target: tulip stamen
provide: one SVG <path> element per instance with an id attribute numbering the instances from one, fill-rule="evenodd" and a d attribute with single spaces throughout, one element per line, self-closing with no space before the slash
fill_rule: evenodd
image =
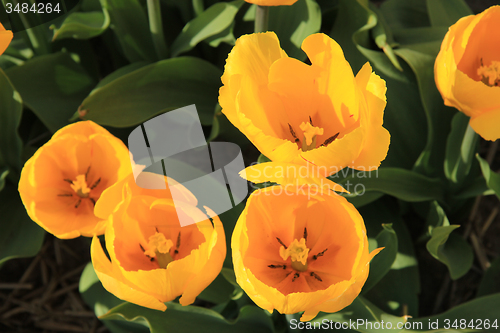
<path id="1" fill-rule="evenodd" d="M 324 131 L 324 129 L 322 128 L 313 126 L 311 123 L 307 122 L 308 123 L 304 122 L 300 125 L 300 128 L 303 132 L 304 137 L 302 147 L 302 151 L 308 151 L 316 148 L 316 137 L 319 135 L 323 135 Z"/>
<path id="2" fill-rule="evenodd" d="M 64 194 L 59 194 L 56 196 L 65 197 L 70 197 L 74 196 L 70 193 L 66 193 Z"/>
<path id="3" fill-rule="evenodd" d="M 309 116 L 309 121 L 312 127 L 313 125 L 314 127 L 311 116 Z"/>
<path id="4" fill-rule="evenodd" d="M 294 139 L 294 142 L 298 144 L 300 144 L 300 139 L 297 137 L 295 132 L 290 124 L 288 124 L 290 132 Z"/>
<path id="5" fill-rule="evenodd" d="M 315 273 L 314 272 L 310 272 L 310 276 L 315 278 L 316 279 L 321 282 L 323 281 L 320 276 L 319 276 Z"/>
<path id="6" fill-rule="evenodd" d="M 286 249 L 287 249 L 287 246 L 282 242 L 280 238 L 276 237 L 277 241 Z"/>
<path id="7" fill-rule="evenodd" d="M 267 266 L 270 268 L 274 268 L 272 269 L 277 268 L 281 268 L 285 270 L 287 267 L 286 265 L 274 265 L 272 264 Z"/>
<path id="8" fill-rule="evenodd" d="M 325 140 L 323 144 L 320 146 L 326 146 L 333 142 L 339 135 L 341 133 L 339 132 Z"/>
<path id="9" fill-rule="evenodd" d="M 176 247 L 174 251 L 174 255 L 178 254 L 179 253 L 180 241 L 181 234 L 179 231 L 176 243 Z"/>
<path id="10" fill-rule="evenodd" d="M 65 181 L 71 184 L 73 184 L 73 181 L 70 179 L 62 179 Z"/>
<path id="11" fill-rule="evenodd" d="M 91 190 L 95 188 L 100 183 L 101 179 L 102 178 L 98 178 L 96 182 L 94 182 L 94 183 L 90 188 Z"/>
<path id="12" fill-rule="evenodd" d="M 296 270 L 301 272 L 306 271 L 308 266 L 307 263 L 307 259 L 309 252 L 309 248 L 307 248 L 305 239 L 301 238 L 300 242 L 296 239 L 292 242 L 288 248 L 280 247 L 280 255 L 283 260 L 287 260 L 290 256 L 291 260 L 291 264 L 292 268 Z"/>
<path id="13" fill-rule="evenodd" d="M 304 230 L 303 237 L 305 240 L 306 242 L 307 240 L 307 236 L 308 236 L 307 232 L 307 228 L 305 226 Z"/>
<path id="14" fill-rule="evenodd" d="M 85 174 L 85 181 L 87 181 L 89 172 L 90 170 L 90 164 Z"/>
<path id="15" fill-rule="evenodd" d="M 323 256 L 324 254 L 328 249 L 327 247 L 326 249 L 322 251 L 317 254 L 312 256 L 312 260 L 317 260 L 317 258 Z"/>
<path id="16" fill-rule="evenodd" d="M 296 272 L 293 277 L 292 279 L 292 283 L 293 282 L 298 278 L 300 277 L 300 273 Z"/>
<path id="17" fill-rule="evenodd" d="M 491 61 L 491 64 L 488 66 L 484 66 L 483 61 L 481 58 L 481 65 L 477 70 L 477 74 L 482 77 L 481 81 L 485 84 L 491 87 L 492 86 L 499 86 L 500 82 L 500 62 L 498 61 Z"/>
<path id="18" fill-rule="evenodd" d="M 149 237 L 148 248 L 150 248 L 143 253 L 150 258 L 156 259 L 160 268 L 167 268 L 168 264 L 174 260 L 170 254 L 170 250 L 173 246 L 172 240 L 166 239 L 163 233 L 156 232 L 155 234 Z"/>
<path id="19" fill-rule="evenodd" d="M 75 208 L 78 208 L 80 205 L 82 201 L 82 199 L 78 199 L 77 203 L 75 204 Z"/>
<path id="20" fill-rule="evenodd" d="M 88 187 L 86 182 L 85 179 L 85 175 L 78 175 L 75 181 L 71 181 L 71 185 L 70 186 L 77 195 L 81 198 L 87 198 L 89 195 L 91 188 Z"/>

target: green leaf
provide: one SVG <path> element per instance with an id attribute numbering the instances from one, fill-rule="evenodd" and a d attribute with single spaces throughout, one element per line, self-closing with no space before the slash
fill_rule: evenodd
<path id="1" fill-rule="evenodd" d="M 0 167 L 5 166 L 15 168 L 16 172 L 20 172 L 21 166 L 21 162 L 22 142 L 17 132 L 21 120 L 22 112 L 22 101 L 19 93 L 15 90 L 10 81 L 1 68 L 0 70 L 0 126 Z M 2 181 L 4 176 L 2 173 Z"/>
<path id="2" fill-rule="evenodd" d="M 95 313 L 97 317 L 104 314 L 110 309 L 116 306 L 125 303 L 108 292 L 104 289 L 95 272 L 91 263 L 89 262 L 84 269 L 80 278 L 79 285 L 79 290 L 82 297 L 85 302 Z M 143 325 L 124 321 L 103 321 L 104 325 L 113 333 L 127 333 L 131 332 L 138 333 L 149 333 L 149 329 Z"/>
<path id="3" fill-rule="evenodd" d="M 210 309 L 193 306 L 181 306 L 180 304 L 169 302 L 167 308 L 164 312 L 149 309 L 128 303 L 117 306 L 104 315 L 99 318 L 103 320 L 122 318 L 129 321 L 145 321 L 150 328 L 152 333 L 175 332 L 197 332 L 202 328 L 203 332 L 208 333 L 232 333 L 236 332 L 243 333 L 268 332 L 274 332 L 272 322 L 269 316 L 261 309 L 254 306 L 246 306 L 242 308 L 237 319 L 233 321 L 228 321 L 220 314 Z"/>
<path id="4" fill-rule="evenodd" d="M 188 22 L 182 31 L 177 37 L 173 43 L 171 48 L 172 56 L 175 57 L 182 53 L 190 50 L 195 47 L 198 43 L 210 37 L 218 35 L 222 33 L 232 25 L 236 14 L 243 3 L 243 0 L 238 0 L 230 2 L 218 3 L 211 6 L 200 15 Z"/>
<path id="5" fill-rule="evenodd" d="M 94 11 L 92 12 L 78 12 L 70 13 L 65 19 L 60 27 L 54 31 L 54 35 L 52 41 L 60 40 L 65 38 L 84 39 L 89 39 L 101 35 L 109 26 L 110 22 L 110 18 L 106 9 L 101 12 Z"/>
<path id="6" fill-rule="evenodd" d="M 45 231 L 30 219 L 16 189 L 12 186 L 7 184 L 4 189 L 0 192 L 0 215 L 2 218 L 0 221 L 0 228 L 2 231 L 0 234 L 0 265 L 10 259 L 21 257 L 30 257 L 36 255 L 42 246 Z"/>
<path id="7" fill-rule="evenodd" d="M 60 53 L 38 56 L 26 62 L 21 66 L 10 68 L 6 73 L 14 86 L 21 96 L 25 105 L 30 108 L 51 132 L 55 132 L 62 127 L 68 124 L 68 120 L 91 90 L 95 83 L 82 68 L 79 64 L 76 63 L 68 53 Z"/>
<path id="8" fill-rule="evenodd" d="M 111 73 L 102 79 L 93 90 L 93 91 L 105 86 L 106 85 L 116 80 L 121 77 L 131 73 L 145 66 L 151 64 L 145 61 L 139 61 L 122 67 Z"/>
<path id="9" fill-rule="evenodd" d="M 448 27 L 454 24 L 461 18 L 473 14 L 471 10 L 467 4 L 464 0 L 426 0 L 430 21 L 432 26 L 441 26 Z"/>
<path id="10" fill-rule="evenodd" d="M 435 201 L 433 201 L 430 206 L 430 207 L 427 219 L 427 225 L 429 229 L 429 235 L 433 234 L 432 233 L 432 230 L 436 227 L 445 227 L 450 225 L 449 221 L 444 211 L 440 205 Z"/>
<path id="11" fill-rule="evenodd" d="M 470 172 L 471 166 L 474 160 L 474 156 L 478 149 L 479 143 L 479 137 L 469 125 L 469 117 L 460 112 L 459 112 L 453 117 L 451 130 L 447 140 L 446 151 L 444 165 L 445 176 L 454 184 L 459 188 L 467 176 Z"/>
<path id="12" fill-rule="evenodd" d="M 480 283 L 478 288 L 476 297 L 479 297 L 493 294 L 498 293 L 500 294 L 500 284 L 497 282 L 500 281 L 500 257 L 497 257 L 491 264 L 491 265 L 486 271 Z"/>
<path id="13" fill-rule="evenodd" d="M 398 251 L 398 240 L 395 232 L 392 227 L 392 224 L 382 224 L 383 230 L 379 233 L 375 239 L 370 239 L 370 252 L 381 247 L 385 247 L 382 251 L 374 257 L 370 263 L 370 271 L 369 276 L 363 287 L 363 292 L 367 292 L 374 286 L 388 273 L 396 258 Z"/>
<path id="14" fill-rule="evenodd" d="M 487 162 L 478 155 L 475 156 L 478 160 L 484 177 L 489 188 L 493 190 L 499 199 L 500 199 L 500 175 L 492 171 L 489 166 Z"/>
<path id="15" fill-rule="evenodd" d="M 432 228 L 431 238 L 427 243 L 427 249 L 432 256 L 446 265 L 450 273 L 451 278 L 455 280 L 461 277 L 468 272 L 472 265 L 473 261 L 473 255 L 472 250 L 468 243 L 461 237 L 455 234 L 450 234 L 460 225 L 450 225 Z"/>
<path id="16" fill-rule="evenodd" d="M 364 171 L 356 172 L 352 172 L 352 175 L 340 181 L 336 180 L 344 172 L 343 170 L 329 178 L 333 181 L 343 185 L 345 189 L 351 192 L 347 197 L 363 195 L 367 192 L 376 191 L 391 195 L 404 201 L 415 202 L 433 200 L 441 201 L 443 198 L 443 190 L 441 180 L 427 177 L 413 171 L 397 168 L 380 168 L 377 170 L 369 172 Z"/>
<path id="17" fill-rule="evenodd" d="M 326 314 L 322 313 L 309 323 L 318 325 L 325 321 L 330 321 L 342 323 L 346 323 L 349 328 L 354 328 L 355 332 L 376 333 L 394 332 L 398 324 L 403 325 L 407 321 L 402 317 L 398 317 L 384 312 L 369 301 L 361 296 L 358 296 L 350 305 L 339 312 L 331 314 Z M 394 329 L 382 329 L 380 325 L 384 321 L 384 328 L 390 323 Z M 358 323 L 358 319 L 360 325 L 350 325 L 349 322 L 354 322 Z M 367 325 L 367 322 L 372 323 Z M 378 328 L 376 328 L 378 322 Z"/>
<path id="18" fill-rule="evenodd" d="M 201 59 L 189 57 L 179 57 L 158 62 L 141 68 L 122 76 L 95 90 L 83 101 L 79 109 L 79 114 L 84 114 L 83 119 L 93 120 L 97 123 L 114 127 L 130 127 L 141 123 L 159 114 L 192 104 L 196 105 L 202 125 L 210 125 L 213 119 L 213 110 L 217 102 L 218 90 L 220 86 L 220 71 L 215 66 Z"/>
<path id="19" fill-rule="evenodd" d="M 391 28 L 392 29 L 422 27 L 429 26 L 430 24 L 425 0 L 387 0 L 381 5 L 380 9 L 384 16 L 386 21 Z"/>
<path id="20" fill-rule="evenodd" d="M 210 302 L 215 304 L 219 304 L 228 301 L 233 293 L 235 288 L 225 277 L 221 272 L 211 283 L 211 284 L 202 291 L 197 297 L 202 300 Z"/>
<path id="21" fill-rule="evenodd" d="M 306 59 L 306 55 L 301 49 L 302 42 L 307 36 L 319 32 L 321 25 L 321 11 L 319 5 L 313 0 L 301 0 L 290 6 L 271 6 L 269 9 L 269 18 L 268 29 L 275 32 L 280 40 L 280 44 L 289 56 L 301 60 Z"/>
<path id="22" fill-rule="evenodd" d="M 261 164 L 262 163 L 272 162 L 271 161 L 271 160 L 262 154 L 260 154 L 257 160 L 257 163 Z"/>
<path id="23" fill-rule="evenodd" d="M 458 192 L 453 196 L 456 199 L 466 199 L 478 196 L 483 196 L 495 194 L 495 192 L 487 186 L 485 179 L 481 174 L 480 176 L 471 181 L 471 183 L 466 186 Z"/>
<path id="24" fill-rule="evenodd" d="M 9 173 L 9 172 L 8 168 L 3 168 L 0 172 L 0 191 L 2 191 L 5 186 L 5 180 Z"/>
<path id="25" fill-rule="evenodd" d="M 146 14 L 138 0 L 100 0 L 103 10 L 109 13 L 111 24 L 111 28 L 114 32 L 122 48 L 126 58 L 131 62 L 141 61 L 143 60 L 152 62 L 157 60 L 152 38 L 150 33 L 148 20 Z"/>

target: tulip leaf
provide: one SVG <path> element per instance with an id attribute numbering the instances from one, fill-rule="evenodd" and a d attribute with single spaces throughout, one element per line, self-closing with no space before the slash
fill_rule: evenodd
<path id="1" fill-rule="evenodd" d="M 470 184 L 469 184 L 455 194 L 453 198 L 460 199 L 466 199 L 483 195 L 483 196 L 495 194 L 495 192 L 491 189 L 487 185 L 484 177 L 481 175 L 472 180 Z"/>
<path id="2" fill-rule="evenodd" d="M 264 163 L 271 162 L 271 160 L 264 155 L 262 154 L 260 154 L 257 160 L 257 163 Z"/>
<path id="3" fill-rule="evenodd" d="M 500 281 L 500 257 L 498 257 L 492 261 L 491 266 L 488 268 L 483 276 L 478 288 L 476 297 L 479 297 L 493 294 L 498 293 L 500 294 L 500 284 L 497 282 Z"/>
<path id="4" fill-rule="evenodd" d="M 387 23 L 392 29 L 422 27 L 429 26 L 430 24 L 425 0 L 387 0 L 382 3 L 380 10 L 384 16 Z"/>
<path id="5" fill-rule="evenodd" d="M 302 41 L 308 36 L 320 31 L 322 15 L 319 5 L 313 0 L 301 0 L 290 6 L 273 6 L 269 7 L 269 17 L 268 30 L 275 32 L 279 39 L 281 46 L 289 56 L 301 60 L 306 59 L 306 55 L 301 49 Z"/>
<path id="6" fill-rule="evenodd" d="M 10 81 L 4 72 L 0 68 L 0 107 L 0 167 L 7 166 L 12 168 L 19 172 L 21 168 L 21 162 L 22 142 L 18 133 L 18 128 L 21 121 L 22 111 L 22 101 L 20 95 L 14 88 Z"/>
<path id="7" fill-rule="evenodd" d="M 446 265 L 450 273 L 451 278 L 455 280 L 461 277 L 468 272 L 472 265 L 473 261 L 473 255 L 472 250 L 468 243 L 460 236 L 456 234 L 452 234 L 452 231 L 459 227 L 459 225 L 443 225 L 432 229 L 431 234 L 431 238 L 427 243 L 427 249 L 432 256 Z"/>
<path id="8" fill-rule="evenodd" d="M 110 22 L 110 18 L 106 9 L 101 12 L 96 11 L 88 12 L 78 12 L 70 13 L 65 19 L 59 28 L 55 29 L 52 41 L 60 40 L 65 38 L 84 39 L 89 39 L 101 35 L 109 26 Z"/>
<path id="9" fill-rule="evenodd" d="M 167 303 L 167 309 L 163 312 L 142 307 L 133 304 L 127 303 L 117 306 L 109 311 L 104 315 L 99 318 L 103 320 L 116 319 L 123 319 L 134 322 L 138 321 L 145 322 L 150 327 L 151 333 L 176 332 L 196 332 L 203 328 L 203 332 L 210 333 L 232 333 L 236 332 L 243 333 L 268 332 L 274 332 L 272 321 L 268 315 L 261 309 L 252 305 L 244 306 L 241 310 L 237 319 L 233 321 L 229 321 L 215 311 L 210 309 L 194 306 L 183 306 L 177 303 L 171 302 Z"/>
<path id="10" fill-rule="evenodd" d="M 426 2 L 428 10 L 429 18 L 432 26 L 441 26 L 448 27 L 454 24 L 461 18 L 465 16 L 472 15 L 473 13 L 467 4 L 464 0 L 427 0 Z"/>
<path id="11" fill-rule="evenodd" d="M 236 14 L 243 3 L 243 0 L 236 0 L 236 1 L 220 3 L 216 3 L 203 12 L 198 16 L 186 24 L 186 25 L 182 31 L 177 37 L 173 43 L 171 49 L 172 56 L 175 57 L 182 53 L 190 50 L 196 46 L 199 42 L 218 35 L 222 33 L 225 35 L 224 31 L 232 26 Z M 234 37 L 230 31 L 230 33 L 228 41 L 234 43 Z M 216 47 L 221 40 L 217 38 L 212 46 Z"/>
<path id="12" fill-rule="evenodd" d="M 100 0 L 103 10 L 109 13 L 111 25 L 110 26 L 114 32 L 122 48 L 126 58 L 131 62 L 141 61 L 143 60 L 151 62 L 157 60 L 153 43 L 149 28 L 148 20 L 145 12 L 138 0 Z"/>
<path id="13" fill-rule="evenodd" d="M 460 112 L 459 112 L 453 117 L 451 130 L 447 140 L 446 151 L 444 163 L 444 168 L 445 176 L 454 184 L 461 185 L 470 171 L 474 159 L 474 155 L 478 148 L 479 142 L 479 137 L 469 125 L 469 117 Z"/>
<path id="14" fill-rule="evenodd" d="M 375 256 L 370 265 L 370 273 L 361 294 L 367 299 L 384 311 L 396 315 L 403 313 L 407 313 L 413 316 L 417 316 L 419 307 L 418 296 L 420 292 L 420 285 L 418 264 L 413 247 L 413 243 L 412 238 L 403 220 L 397 213 L 399 209 L 396 201 L 388 197 L 386 197 L 360 209 L 360 213 L 365 221 L 368 237 L 375 234 L 381 228 L 381 224 L 386 223 L 391 223 L 397 237 L 397 252 L 388 272 L 369 291 L 366 287 L 370 280 L 373 271 L 379 269 L 373 264 L 373 260 L 384 253 L 386 249 Z M 390 246 L 386 250 L 390 251 Z"/>
<path id="15" fill-rule="evenodd" d="M 492 171 L 489 166 L 487 161 L 483 159 L 478 155 L 476 155 L 477 160 L 479 161 L 482 172 L 487 184 L 489 188 L 493 190 L 499 199 L 500 199 L 500 175 Z"/>
<path id="16" fill-rule="evenodd" d="M 396 258 L 398 251 L 398 240 L 395 232 L 392 227 L 392 224 L 382 224 L 383 230 L 374 239 L 370 239 L 370 252 L 381 247 L 385 248 L 370 261 L 370 271 L 369 276 L 363 287 L 363 292 L 367 292 L 381 280 L 389 271 Z"/>
<path id="17" fill-rule="evenodd" d="M 312 325 L 316 324 L 317 326 L 327 322 L 329 328 L 333 330 L 338 330 L 342 326 L 335 326 L 334 322 L 330 325 L 329 321 L 341 323 L 346 323 L 344 327 L 358 332 L 373 333 L 399 332 L 395 330 L 398 326 L 398 323 L 401 327 L 406 322 L 405 318 L 392 315 L 384 312 L 362 296 L 358 296 L 349 306 L 338 312 L 330 314 L 320 313 L 320 315 L 310 322 Z M 391 325 L 392 329 L 386 329 L 387 325 Z M 381 328 L 382 321 L 385 325 Z"/>
<path id="18" fill-rule="evenodd" d="M 0 193 L 0 215 L 2 219 L 0 223 L 2 232 L 0 234 L 0 265 L 10 259 L 21 257 L 30 257 L 36 255 L 41 248 L 45 234 L 45 231 L 30 219 L 15 187 L 6 183 L 4 188 Z"/>
<path id="19" fill-rule="evenodd" d="M 120 68 L 113 72 L 108 75 L 101 80 L 93 90 L 99 89 L 100 88 L 110 83 L 119 78 L 135 71 L 145 66 L 151 64 L 145 61 L 138 61 Z"/>
<path id="20" fill-rule="evenodd" d="M 2 168 L 4 169 L 0 170 L 0 191 L 2 191 L 5 186 L 5 180 L 9 173 L 9 169 L 7 168 Z"/>
<path id="21" fill-rule="evenodd" d="M 425 317 L 409 319 L 409 323 L 421 322 L 423 329 L 418 330 L 419 332 L 423 331 L 428 332 L 451 332 L 455 330 L 450 330 L 451 326 L 456 320 L 459 322 L 464 319 L 467 324 L 465 329 L 456 330 L 456 332 L 482 332 L 489 331 L 496 332 L 500 326 L 498 315 L 498 310 L 500 307 L 500 293 L 477 298 L 454 307 L 447 311 L 437 315 Z M 468 326 L 472 319 L 475 330 Z M 405 330 L 405 332 L 416 332 L 413 330 Z M 449 328 L 445 330 L 445 325 Z"/>
<path id="22" fill-rule="evenodd" d="M 200 120 L 203 125 L 212 124 L 214 108 L 217 102 L 218 90 L 220 86 L 220 71 L 215 66 L 201 59 L 189 57 L 180 57 L 161 61 L 140 68 L 132 72 L 122 76 L 103 86 L 94 90 L 82 103 L 79 109 L 79 114 L 83 115 L 83 119 L 93 120 L 97 123 L 114 127 L 130 127 L 141 123 L 159 114 L 192 104 L 196 105 Z"/>
<path id="23" fill-rule="evenodd" d="M 104 314 L 114 307 L 124 303 L 124 301 L 117 298 L 104 289 L 95 272 L 91 263 L 89 262 L 84 269 L 81 275 L 79 283 L 79 290 L 82 297 L 86 304 L 95 311 L 96 317 Z M 130 332 L 139 333 L 149 333 L 149 329 L 147 326 L 125 321 L 103 321 L 104 325 L 113 333 L 126 333 Z"/>
<path id="24" fill-rule="evenodd" d="M 202 291 L 197 297 L 202 300 L 210 302 L 215 304 L 219 304 L 230 300 L 231 296 L 234 291 L 234 287 L 225 277 L 221 272 L 211 283 L 211 284 Z"/>
<path id="25" fill-rule="evenodd" d="M 336 179 L 342 174 L 346 175 L 343 170 L 328 178 L 343 186 L 346 190 L 352 193 L 345 196 L 347 197 L 361 196 L 368 192 L 375 191 L 391 195 L 404 201 L 415 202 L 434 200 L 442 201 L 443 197 L 443 190 L 441 181 L 438 179 L 430 178 L 413 171 L 397 168 L 381 168 L 370 172 L 364 171 L 354 172 L 353 169 L 352 175 L 340 180 Z"/>
<path id="26" fill-rule="evenodd" d="M 38 56 L 20 66 L 8 69 L 6 73 L 14 86 L 21 96 L 25 105 L 30 108 L 49 130 L 53 132 L 68 124 L 68 120 L 91 90 L 95 83 L 79 64 L 74 61 L 69 53 L 58 53 Z"/>

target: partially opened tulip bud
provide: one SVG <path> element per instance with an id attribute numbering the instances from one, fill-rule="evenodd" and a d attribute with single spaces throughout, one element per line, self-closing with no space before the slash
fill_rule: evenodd
<path id="1" fill-rule="evenodd" d="M 262 6 L 273 6 L 290 5 L 294 4 L 297 0 L 245 0 L 246 2 Z"/>
<path id="2" fill-rule="evenodd" d="M 325 34 L 314 34 L 307 37 L 301 47 L 311 60 L 311 65 L 289 57 L 281 48 L 277 36 L 272 32 L 243 35 L 237 41 L 227 59 L 219 96 L 222 111 L 227 117 L 266 157 L 275 162 L 314 166 L 321 171 L 323 177 L 331 175 L 346 167 L 364 171 L 376 170 L 386 156 L 390 140 L 389 132 L 382 126 L 385 104 L 385 82 L 373 72 L 367 62 L 355 77 L 339 45 Z"/>
<path id="3" fill-rule="evenodd" d="M 160 190 L 143 189 L 137 186 L 132 175 L 104 192 L 96 207 L 96 215 L 109 218 L 105 234 L 106 247 L 110 260 L 105 254 L 98 238 L 94 237 L 91 247 L 92 262 L 96 273 L 105 289 L 119 298 L 146 307 L 159 310 L 166 310 L 165 302 L 171 301 L 181 295 L 179 302 L 183 305 L 188 305 L 219 275 L 226 253 L 225 237 L 221 221 L 210 209 L 205 207 L 206 214 L 196 207 L 196 198 L 177 182 L 174 191 L 181 191 L 186 200 L 182 203 L 177 199 L 182 196 L 176 195 L 175 206 L 168 188 Z M 175 181 L 159 175 L 143 173 L 141 177 L 150 177 L 153 182 L 166 181 L 171 184 Z M 181 227 L 177 214 L 184 214 L 183 218 L 191 218 L 200 222 Z"/>
<path id="4" fill-rule="evenodd" d="M 485 139 L 494 141 L 500 137 L 500 6 L 494 6 L 477 15 L 473 15 L 462 18 L 450 28 L 442 43 L 440 51 L 436 59 L 434 71 L 436 84 L 443 98 L 446 105 L 454 107 L 470 117 L 470 126 Z"/>
<path id="5" fill-rule="evenodd" d="M 275 309 L 284 315 L 305 311 L 300 320 L 305 321 L 313 319 L 319 312 L 336 312 L 349 305 L 358 295 L 368 276 L 370 261 L 381 249 L 369 252 L 365 228 L 361 214 L 344 198 L 335 194 L 319 194 L 318 189 L 313 186 L 272 186 L 254 192 L 249 198 L 245 208 L 236 224 L 232 237 L 233 264 L 238 284 L 258 306 L 271 312 Z"/>
<path id="6" fill-rule="evenodd" d="M 0 22 L 0 55 L 4 52 L 10 43 L 13 37 L 13 35 L 12 31 L 6 30 L 2 24 Z"/>
<path id="7" fill-rule="evenodd" d="M 128 149 L 122 141 L 112 135 L 105 129 L 91 121 L 82 121 L 67 126 L 61 129 L 27 161 L 22 170 L 18 189 L 29 217 L 47 231 L 57 237 L 65 239 L 77 237 L 81 235 L 90 237 L 104 232 L 105 219 L 101 219 L 94 215 L 94 207 L 101 194 L 105 189 L 132 172 Z"/>

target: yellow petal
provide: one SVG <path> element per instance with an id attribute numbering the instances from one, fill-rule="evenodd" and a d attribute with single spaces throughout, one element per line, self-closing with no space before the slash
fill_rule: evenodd
<path id="1" fill-rule="evenodd" d="M 500 107 L 497 109 L 482 113 L 476 116 L 471 118 L 470 122 L 470 126 L 474 129 L 474 131 L 480 135 L 486 140 L 494 141 L 500 138 Z"/>

